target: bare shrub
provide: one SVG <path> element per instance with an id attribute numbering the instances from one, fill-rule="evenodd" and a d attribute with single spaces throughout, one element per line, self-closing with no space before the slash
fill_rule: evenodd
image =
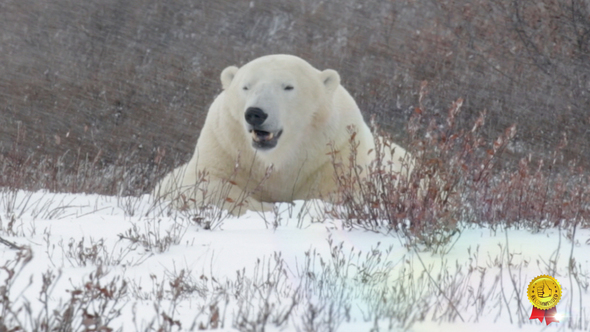
<path id="1" fill-rule="evenodd" d="M 166 222 L 162 226 L 162 219 L 152 219 L 144 220 L 141 224 L 135 223 L 126 231 L 118 235 L 120 240 L 127 240 L 134 244 L 142 245 L 146 251 L 161 253 L 165 252 L 173 245 L 177 245 L 181 243 L 183 237 L 186 233 L 190 224 L 185 219 L 177 218 L 181 220 L 175 220 L 170 224 Z"/>
<path id="2" fill-rule="evenodd" d="M 95 240 L 91 238 L 87 241 L 83 238 L 77 241 L 71 237 L 66 246 L 62 239 L 58 244 L 61 248 L 63 255 L 72 267 L 79 267 L 92 265 L 97 266 L 138 266 L 147 259 L 150 255 L 144 255 L 140 258 L 128 257 L 138 249 L 136 243 L 140 241 L 136 241 L 132 244 L 124 243 L 128 246 L 106 245 L 104 239 Z M 46 245 L 49 247 L 49 243 Z"/>
<path id="3" fill-rule="evenodd" d="M 118 276 L 111 280 L 105 280 L 108 273 L 102 266 L 98 266 L 95 271 L 91 273 L 83 284 L 68 290 L 71 295 L 70 299 L 64 303 L 55 303 L 52 299 L 52 293 L 58 280 L 61 276 L 61 271 L 48 270 L 42 273 L 42 285 L 37 299 L 22 298 L 22 289 L 20 295 L 14 293 L 15 280 L 31 261 L 33 254 L 29 247 L 19 250 L 14 259 L 5 261 L 0 269 L 5 278 L 0 289 L 0 329 L 6 331 L 113 331 L 109 326 L 113 319 L 119 317 L 122 308 L 126 303 L 127 283 Z M 33 310 L 31 304 L 36 301 L 42 306 L 42 310 Z M 32 281 L 25 288 L 31 287 Z"/>
<path id="4" fill-rule="evenodd" d="M 558 163 L 566 143 L 565 139 L 555 150 L 551 159 L 547 161 L 539 156 L 536 163 L 531 155 L 521 159 L 516 169 L 503 167 L 502 156 L 516 134 L 516 125 L 509 126 L 503 134 L 491 142 L 484 139 L 481 133 L 485 120 L 486 113 L 482 112 L 469 131 L 457 126 L 457 118 L 464 100 L 458 99 L 449 109 L 447 116 L 443 119 L 430 115 L 421 103 L 408 125 L 409 141 L 413 160 L 406 160 L 405 169 L 413 168 L 409 176 L 391 171 L 391 167 L 384 162 L 384 154 L 388 153 L 390 140 L 376 140 L 377 160 L 365 170 L 356 165 L 354 155 L 347 161 L 333 160 L 337 178 L 340 186 L 341 205 L 333 205 L 329 213 L 344 220 L 349 227 L 358 227 L 383 232 L 400 232 L 413 243 L 420 243 L 434 249 L 449 242 L 455 233 L 460 232 L 460 225 L 476 224 L 491 227 L 523 227 L 535 231 L 543 228 L 560 226 L 570 228 L 577 222 L 587 225 L 590 220 L 590 199 L 587 174 L 584 169 L 572 163 L 569 169 L 556 172 L 553 166 Z M 357 143 L 352 132 L 350 143 L 353 149 Z M 426 87 L 424 83 L 421 92 L 421 101 Z M 366 172 L 364 178 L 359 172 Z"/>

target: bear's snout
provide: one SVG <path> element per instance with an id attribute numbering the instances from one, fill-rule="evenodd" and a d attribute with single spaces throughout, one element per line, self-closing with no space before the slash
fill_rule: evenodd
<path id="1" fill-rule="evenodd" d="M 264 122 L 268 119 L 268 114 L 258 107 L 247 107 L 245 114 L 245 119 L 248 124 L 247 129 L 252 138 L 252 145 L 255 149 L 268 150 L 276 147 L 278 140 L 282 134 L 282 129 L 270 128 L 269 124 Z"/>
<path id="2" fill-rule="evenodd" d="M 245 114 L 245 118 L 246 122 L 254 127 L 258 127 L 258 126 L 262 125 L 269 115 L 262 110 L 262 109 L 255 107 L 250 107 L 246 110 Z"/>

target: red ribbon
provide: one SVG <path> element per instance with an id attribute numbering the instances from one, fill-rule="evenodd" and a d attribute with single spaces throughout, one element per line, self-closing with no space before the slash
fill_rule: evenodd
<path id="1" fill-rule="evenodd" d="M 552 322 L 560 322 L 555 318 L 556 312 L 556 307 L 546 310 L 541 310 L 535 307 L 533 307 L 530 319 L 539 319 L 540 322 L 542 322 L 544 317 L 547 325 L 548 325 Z"/>

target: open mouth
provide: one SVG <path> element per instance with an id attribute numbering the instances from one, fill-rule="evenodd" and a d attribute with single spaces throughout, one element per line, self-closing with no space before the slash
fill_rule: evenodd
<path id="1" fill-rule="evenodd" d="M 271 132 L 259 130 L 251 129 L 250 132 L 252 136 L 252 146 L 257 149 L 269 149 L 274 148 L 277 144 L 279 139 L 282 134 L 282 129 L 277 132 Z"/>

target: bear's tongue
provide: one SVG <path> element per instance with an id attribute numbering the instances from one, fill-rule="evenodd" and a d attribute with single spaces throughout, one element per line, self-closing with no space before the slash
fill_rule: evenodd
<path id="1" fill-rule="evenodd" d="M 274 135 L 273 133 L 269 132 L 256 130 L 252 130 L 252 134 L 253 140 L 257 142 L 266 141 L 273 139 Z"/>

